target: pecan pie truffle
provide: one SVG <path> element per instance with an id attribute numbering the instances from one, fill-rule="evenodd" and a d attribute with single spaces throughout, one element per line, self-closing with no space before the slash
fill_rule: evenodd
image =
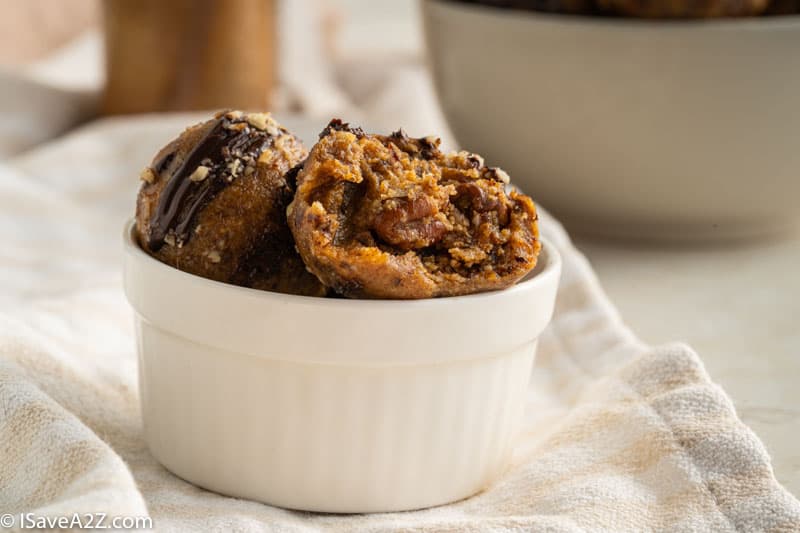
<path id="1" fill-rule="evenodd" d="M 599 6 L 617 14 L 634 17 L 653 18 L 703 18 L 749 16 L 761 14 L 769 4 L 769 0 L 596 0 Z"/>
<path id="2" fill-rule="evenodd" d="M 440 151 L 438 138 L 411 139 L 402 130 L 387 136 L 371 135 L 334 119 L 323 132 L 297 176 L 297 191 L 288 211 L 288 219 L 298 250 L 310 271 L 340 294 L 349 297 L 410 299 L 468 294 L 511 286 L 534 268 L 540 247 L 535 206 L 529 197 L 507 189 L 509 178 L 501 169 L 486 167 L 479 156 L 465 152 L 445 154 Z"/>
<path id="3" fill-rule="evenodd" d="M 137 199 L 136 226 L 137 237 L 144 250 L 163 262 L 184 271 L 214 280 L 267 290 L 306 295 L 323 295 L 327 290 L 305 267 L 294 247 L 292 236 L 286 223 L 285 211 L 294 193 L 293 175 L 288 171 L 304 159 L 308 153 L 299 140 L 265 113 L 219 112 L 212 120 L 190 127 L 161 150 L 141 175 L 143 182 Z"/>
<path id="4" fill-rule="evenodd" d="M 472 3 L 504 8 L 527 10 L 555 13 L 574 14 L 594 14 L 597 10 L 593 0 L 461 0 L 468 3 Z"/>
<path id="5" fill-rule="evenodd" d="M 800 13 L 800 0 L 771 0 L 765 13 L 769 15 L 783 15 Z"/>

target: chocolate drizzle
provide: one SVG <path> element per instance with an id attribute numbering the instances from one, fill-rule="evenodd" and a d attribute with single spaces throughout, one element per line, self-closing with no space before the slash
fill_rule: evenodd
<path id="1" fill-rule="evenodd" d="M 354 127 L 338 118 L 333 118 L 319 135 L 320 140 L 334 131 L 339 131 L 348 132 L 353 134 L 360 138 L 364 137 L 365 133 L 361 127 Z"/>
<path id="2" fill-rule="evenodd" d="M 274 137 L 265 131 L 249 126 L 244 118 L 229 113 L 218 116 L 211 124 L 206 132 L 168 179 L 167 184 L 161 192 L 156 209 L 151 219 L 147 246 L 154 252 L 161 248 L 171 235 L 179 247 L 190 238 L 190 229 L 198 212 L 222 190 L 241 174 L 248 175 L 255 171 L 255 166 L 259 156 L 273 143 Z M 154 165 L 159 175 L 167 171 L 176 156 L 172 152 Z M 209 169 L 204 178 L 193 180 L 192 175 L 201 165 Z"/>

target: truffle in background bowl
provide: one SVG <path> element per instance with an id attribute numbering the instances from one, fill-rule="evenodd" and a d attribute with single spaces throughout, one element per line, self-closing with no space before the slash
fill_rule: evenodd
<path id="1" fill-rule="evenodd" d="M 796 200 L 800 195 L 800 106 L 796 105 L 800 87 L 797 46 L 800 41 L 800 15 L 694 21 L 655 21 L 546 14 L 443 0 L 424 0 L 423 15 L 429 59 L 438 95 L 451 129 L 463 148 L 484 154 L 489 164 L 502 164 L 523 190 L 535 192 L 538 201 L 562 219 L 570 229 L 596 234 L 678 240 L 740 238 L 780 232 L 797 226 L 800 215 Z"/>

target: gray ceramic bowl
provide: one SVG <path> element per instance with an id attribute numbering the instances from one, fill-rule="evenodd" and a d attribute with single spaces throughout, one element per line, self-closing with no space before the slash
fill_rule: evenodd
<path id="1" fill-rule="evenodd" d="M 800 18 L 795 16 L 709 21 L 664 22 L 549 15 L 440 0 L 424 0 L 423 16 L 430 63 L 439 97 L 453 133 L 464 148 L 483 154 L 489 163 L 504 167 L 522 188 L 575 229 L 606 234 L 680 239 L 745 237 L 781 231 L 795 226 L 800 217 Z"/>

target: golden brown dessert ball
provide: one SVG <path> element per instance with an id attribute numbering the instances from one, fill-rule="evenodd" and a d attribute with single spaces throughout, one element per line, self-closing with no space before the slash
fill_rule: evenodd
<path id="1" fill-rule="evenodd" d="M 491 6 L 544 12 L 586 15 L 603 15 L 648 18 L 707 18 L 749 16 L 764 14 L 785 14 L 798 13 L 800 9 L 800 0 L 460 0 L 464 2 Z"/>
<path id="2" fill-rule="evenodd" d="M 633 17 L 652 18 L 703 18 L 749 16 L 761 14 L 767 7 L 769 0 L 597 0 L 597 4 L 601 8 L 620 15 Z"/>
<path id="3" fill-rule="evenodd" d="M 771 0 L 765 14 L 772 15 L 787 15 L 800 13 L 800 0 Z"/>
<path id="4" fill-rule="evenodd" d="M 592 14 L 596 12 L 594 0 L 465 0 L 470 3 L 482 4 L 497 7 L 539 11 L 542 12 L 571 14 Z"/>
<path id="5" fill-rule="evenodd" d="M 445 154 L 438 149 L 438 138 L 411 139 L 400 130 L 390 136 L 368 135 L 335 119 L 323 132 L 297 176 L 297 191 L 288 211 L 288 219 L 298 250 L 310 271 L 338 293 L 350 297 L 409 299 L 458 295 L 505 288 L 517 282 L 534 268 L 540 248 L 535 206 L 529 197 L 514 191 L 507 192 L 508 176 L 500 169 L 486 167 L 479 156 L 465 152 Z"/>
<path id="6" fill-rule="evenodd" d="M 244 286 L 304 295 L 322 295 L 327 291 L 312 274 L 307 272 L 294 247 L 291 234 L 286 223 L 285 211 L 294 193 L 290 170 L 307 156 L 307 151 L 299 140 L 265 113 L 219 112 L 212 120 L 190 127 L 161 150 L 141 175 L 143 182 L 137 199 L 136 232 L 141 246 L 158 260 L 189 273 L 215 280 Z"/>

